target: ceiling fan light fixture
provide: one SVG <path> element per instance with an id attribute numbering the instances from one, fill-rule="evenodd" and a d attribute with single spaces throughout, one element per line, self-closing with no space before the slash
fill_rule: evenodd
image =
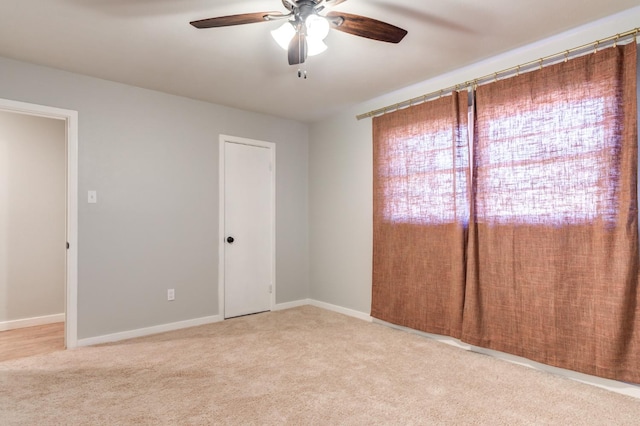
<path id="1" fill-rule="evenodd" d="M 328 47 L 322 40 L 317 38 L 311 37 L 306 37 L 307 45 L 307 56 L 314 56 L 319 54 L 325 51 Z"/>
<path id="2" fill-rule="evenodd" d="M 202 19 L 189 23 L 199 29 L 231 26 L 272 21 L 283 19 L 288 21 L 278 28 L 271 31 L 272 37 L 287 53 L 289 65 L 295 65 L 304 63 L 307 57 L 319 54 L 326 50 L 327 46 L 323 41 L 332 29 L 364 38 L 391 43 L 399 43 L 407 34 L 406 30 L 387 23 L 363 16 L 340 12 L 330 11 L 323 15 L 318 14 L 327 8 L 331 8 L 347 0 L 279 0 L 289 13 L 285 14 L 276 11 L 266 12 L 245 13 Z"/>
<path id="3" fill-rule="evenodd" d="M 311 14 L 306 18 L 305 22 L 307 34 L 308 38 L 314 38 L 319 40 L 323 40 L 329 35 L 330 25 L 327 19 L 316 14 Z"/>
<path id="4" fill-rule="evenodd" d="M 306 26 L 307 56 L 314 56 L 324 52 L 328 47 L 323 41 L 329 30 L 329 23 L 323 18 L 316 15 L 311 15 L 306 21 Z M 296 33 L 295 22 L 289 21 L 271 32 L 272 37 L 283 50 L 288 50 L 291 42 Z M 323 24 L 326 24 L 326 31 L 323 30 Z M 314 16 L 318 19 L 308 20 Z"/>
<path id="5" fill-rule="evenodd" d="M 287 21 L 281 26 L 278 29 L 270 31 L 273 38 L 284 51 L 288 50 L 290 42 L 296 33 L 296 31 L 291 22 Z"/>

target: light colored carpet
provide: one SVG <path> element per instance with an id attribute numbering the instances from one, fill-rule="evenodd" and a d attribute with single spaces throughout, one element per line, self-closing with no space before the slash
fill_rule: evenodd
<path id="1" fill-rule="evenodd" d="M 0 425 L 234 424 L 368 425 L 381 424 L 478 424 L 501 425 L 539 424 L 640 425 L 640 400 L 459 349 L 412 334 L 312 307 L 302 307 L 289 310 L 244 317 L 209 325 L 106 345 L 84 348 L 0 363 Z"/>

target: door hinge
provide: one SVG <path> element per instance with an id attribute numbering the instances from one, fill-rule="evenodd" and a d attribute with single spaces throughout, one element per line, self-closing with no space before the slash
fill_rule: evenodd
<path id="1" fill-rule="evenodd" d="M 66 248 L 67 250 L 71 247 L 70 246 L 69 242 L 66 242 Z"/>
<path id="2" fill-rule="evenodd" d="M 269 292 L 271 295 L 272 291 L 272 285 L 269 285 Z"/>

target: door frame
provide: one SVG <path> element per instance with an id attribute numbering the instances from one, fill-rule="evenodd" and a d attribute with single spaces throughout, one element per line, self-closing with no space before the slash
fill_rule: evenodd
<path id="1" fill-rule="evenodd" d="M 271 172 L 271 227 L 270 231 L 271 239 L 271 254 L 270 259 L 271 267 L 270 286 L 271 284 L 270 306 L 270 310 L 274 311 L 276 300 L 276 273 L 275 269 L 276 263 L 276 153 L 276 143 L 220 134 L 219 139 L 219 227 L 218 235 L 219 237 L 218 252 L 218 313 L 223 321 L 225 318 L 225 243 L 225 142 L 234 143 L 264 148 L 268 148 L 270 153 Z"/>
<path id="2" fill-rule="evenodd" d="M 77 329 L 78 272 L 78 111 L 16 101 L 0 98 L 0 110 L 15 113 L 53 119 L 64 120 L 66 124 L 66 229 L 66 236 L 69 247 L 66 251 L 65 280 L 65 348 L 70 349 L 76 348 L 78 340 Z"/>

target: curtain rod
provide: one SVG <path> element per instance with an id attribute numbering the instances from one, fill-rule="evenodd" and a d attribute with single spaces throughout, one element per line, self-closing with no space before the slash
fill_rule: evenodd
<path id="1" fill-rule="evenodd" d="M 577 47 L 570 49 L 496 72 L 482 77 L 471 80 L 420 96 L 378 109 L 367 112 L 356 116 L 357 120 L 360 120 L 381 115 L 425 102 L 429 100 L 447 95 L 462 88 L 475 87 L 481 84 L 499 80 L 514 75 L 518 75 L 522 72 L 526 72 L 556 63 L 562 60 L 567 61 L 571 55 L 572 58 L 583 55 L 593 50 L 594 54 L 600 48 L 607 47 L 610 45 L 616 46 L 618 42 L 628 41 L 632 36 L 636 43 L 640 28 L 636 28 L 631 30 L 602 39 Z"/>

